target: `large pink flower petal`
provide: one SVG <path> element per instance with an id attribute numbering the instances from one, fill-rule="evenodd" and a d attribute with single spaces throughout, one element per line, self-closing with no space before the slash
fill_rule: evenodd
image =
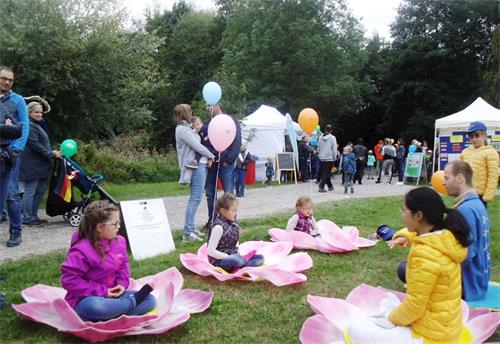
<path id="1" fill-rule="evenodd" d="M 207 276 L 211 275 L 220 281 L 235 279 L 251 281 L 263 280 L 267 280 L 274 284 L 279 286 L 297 283 L 301 283 L 307 280 L 306 276 L 299 272 L 311 267 L 313 261 L 307 253 L 299 253 L 288 255 L 294 246 L 289 242 L 275 242 L 251 241 L 243 243 L 240 247 L 240 252 L 243 254 L 252 250 L 256 250 L 258 254 L 263 255 L 265 260 L 264 266 L 258 267 L 246 267 L 231 273 L 222 272 L 208 262 L 208 258 L 206 254 L 206 244 L 202 245 L 197 254 L 186 253 L 180 254 L 181 263 L 189 270 L 202 276 Z"/>
<path id="2" fill-rule="evenodd" d="M 321 220 L 317 222 L 320 229 L 321 236 L 315 238 L 308 234 L 298 231 L 286 231 L 276 228 L 269 229 L 268 233 L 273 241 L 278 242 L 288 241 L 292 243 L 294 248 L 301 249 L 312 249 L 327 253 L 338 253 L 349 252 L 364 247 L 374 246 L 377 242 L 359 237 L 359 232 L 357 228 L 352 226 L 347 226 L 342 229 L 330 220 Z"/>
<path id="3" fill-rule="evenodd" d="M 154 275 L 145 277 L 137 281 L 131 280 L 130 286 L 135 289 L 146 283 L 151 283 L 154 287 L 154 292 L 157 302 L 156 315 L 128 316 L 124 315 L 120 317 L 103 322 L 84 322 L 62 297 L 66 294 L 63 289 L 40 285 L 25 289 L 22 293 L 30 302 L 11 306 L 20 314 L 31 320 L 52 326 L 61 331 L 73 334 L 88 341 L 95 342 L 107 340 L 121 336 L 147 333 L 151 334 L 164 332 L 188 320 L 191 313 L 202 312 L 208 308 L 212 299 L 212 293 L 193 290 L 181 290 L 183 282 L 182 276 L 176 268 L 172 268 Z"/>
<path id="4" fill-rule="evenodd" d="M 379 313 L 379 309 L 381 301 L 387 296 L 388 291 L 383 290 L 379 288 L 373 287 L 366 284 L 361 284 L 355 288 L 350 292 L 346 298 L 346 302 L 356 306 L 362 310 L 366 315 L 371 316 Z"/>
<path id="5" fill-rule="evenodd" d="M 191 289 L 183 289 L 179 293 L 175 298 L 172 310 L 174 312 L 199 313 L 205 311 L 210 305 L 212 301 L 213 296 L 213 292 L 207 292 Z"/>
<path id="6" fill-rule="evenodd" d="M 303 326 L 303 330 L 300 338 L 303 343 L 322 343 L 323 338 L 331 342 L 337 340 L 337 335 L 350 324 L 377 313 L 380 301 L 389 293 L 396 295 L 402 302 L 405 298 L 404 294 L 380 287 L 373 287 L 363 284 L 351 291 L 346 300 L 308 295 L 307 299 L 316 315 L 307 319 Z M 464 301 L 462 304 L 462 311 L 464 324 L 471 332 L 473 339 L 472 344 L 484 343 L 496 330 L 500 324 L 500 313 L 491 312 L 487 310 L 470 310 Z M 325 321 L 329 322 L 331 326 L 325 325 Z"/>
<path id="7" fill-rule="evenodd" d="M 322 315 L 330 321 L 337 329 L 342 330 L 355 320 L 364 318 L 366 317 L 363 310 L 354 305 L 349 304 L 347 301 L 340 299 L 323 297 L 308 295 L 307 300 L 311 306 L 312 309 L 318 314 Z"/>
<path id="8" fill-rule="evenodd" d="M 37 285 L 24 289 L 21 293 L 24 299 L 28 302 L 41 302 L 45 301 L 50 302 L 54 301 L 56 299 L 64 299 L 66 292 L 65 290 L 60 288 L 41 284 L 37 284 Z"/>
<path id="9" fill-rule="evenodd" d="M 324 316 L 320 315 L 315 315 L 306 319 L 303 325 L 299 336 L 301 343 L 306 344 L 330 344 L 334 342 L 344 343 L 343 338 L 343 332 L 332 325 Z"/>
<path id="10" fill-rule="evenodd" d="M 496 330 L 500 324 L 500 313 L 496 312 L 490 312 L 490 313 L 477 316 L 468 321 L 466 325 L 473 335 L 473 344 L 479 344 L 485 342 Z"/>
<path id="11" fill-rule="evenodd" d="M 185 313 L 180 312 L 174 313 L 166 314 L 157 321 L 153 322 L 149 326 L 138 328 L 132 329 L 125 334 L 129 335 L 135 335 L 158 334 L 165 333 L 171 329 L 176 327 L 186 322 L 190 317 L 190 313 Z"/>
<path id="12" fill-rule="evenodd" d="M 278 242 L 281 241 L 289 241 L 293 243 L 293 247 L 299 249 L 310 249 L 319 250 L 319 245 L 317 239 L 306 233 L 298 231 L 287 231 L 280 229 L 276 228 L 272 228 L 267 231 L 272 241 Z"/>

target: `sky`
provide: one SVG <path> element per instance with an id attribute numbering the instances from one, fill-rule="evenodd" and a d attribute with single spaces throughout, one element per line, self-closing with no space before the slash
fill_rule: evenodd
<path id="1" fill-rule="evenodd" d="M 361 22 L 365 28 L 365 37 L 371 37 L 374 31 L 378 32 L 380 36 L 390 40 L 390 30 L 389 26 L 395 19 L 397 12 L 397 8 L 402 0 L 347 0 L 348 6 L 352 9 L 353 13 Z M 142 16 L 145 9 L 159 7 L 161 10 L 170 9 L 176 0 L 124 0 L 126 6 L 132 15 L 136 18 Z M 203 10 L 217 10 L 213 0 L 188 0 L 195 8 Z"/>

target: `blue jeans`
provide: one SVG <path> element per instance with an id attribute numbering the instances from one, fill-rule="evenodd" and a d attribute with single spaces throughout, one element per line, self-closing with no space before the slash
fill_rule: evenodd
<path id="1" fill-rule="evenodd" d="M 4 217 L 4 210 L 5 212 L 4 206 L 6 209 L 6 203 L 8 191 L 8 187 L 12 172 L 12 166 L 4 161 L 0 159 L 0 217 Z"/>
<path id="2" fill-rule="evenodd" d="M 264 258 L 261 254 L 256 254 L 248 261 L 240 255 L 236 253 L 222 259 L 218 262 L 217 266 L 223 269 L 228 272 L 241 268 L 246 267 L 254 267 L 262 265 L 264 262 Z"/>
<path id="3" fill-rule="evenodd" d="M 344 176 L 344 190 L 347 191 L 348 189 L 348 187 L 352 187 L 353 185 L 353 181 L 354 173 L 348 173 L 346 172 Z"/>
<path id="4" fill-rule="evenodd" d="M 404 168 L 405 170 L 404 158 L 396 158 L 395 160 L 397 168 L 398 174 L 398 180 L 399 182 L 403 182 L 404 178 Z"/>
<path id="5" fill-rule="evenodd" d="M 208 211 L 209 222 L 212 222 L 213 218 L 214 203 L 216 199 L 217 192 L 216 188 L 217 182 L 217 173 L 218 163 L 214 163 L 208 171 L 205 188 L 206 192 Z M 218 175 L 221 180 L 223 187 L 225 193 L 234 193 L 234 165 L 225 166 L 221 165 L 218 174 Z"/>
<path id="6" fill-rule="evenodd" d="M 136 291 L 125 291 L 119 298 L 112 298 L 97 296 L 89 296 L 79 301 L 75 309 L 76 312 L 83 321 L 104 321 L 118 317 L 124 314 L 131 315 L 142 315 L 154 309 L 156 302 L 154 296 L 150 294 L 144 301 L 137 305 L 133 296 Z"/>
<path id="7" fill-rule="evenodd" d="M 12 157 L 12 169 L 9 180 L 8 184 L 7 199 L 7 210 L 10 224 L 9 229 L 9 233 L 12 235 L 17 235 L 21 234 L 21 209 L 20 205 L 19 184 L 18 186 L 19 180 L 20 161 L 19 157 Z"/>
<path id="8" fill-rule="evenodd" d="M 23 199 L 23 204 L 22 208 L 23 214 L 23 222 L 27 222 L 37 220 L 39 219 L 38 212 L 39 206 L 48 187 L 48 182 L 47 178 L 40 178 L 42 179 L 37 179 L 25 181 L 25 189 Z"/>
<path id="9" fill-rule="evenodd" d="M 245 186 L 245 180 L 246 170 L 241 168 L 235 168 L 234 172 L 235 182 L 234 180 L 235 187 L 235 191 L 236 195 L 242 197 L 244 196 Z"/>
<path id="10" fill-rule="evenodd" d="M 187 236 L 195 230 L 195 218 L 196 212 L 201 201 L 202 196 L 205 185 L 207 175 L 206 164 L 199 164 L 197 169 L 193 170 L 190 185 L 190 196 L 186 208 L 185 216 L 184 235 Z"/>

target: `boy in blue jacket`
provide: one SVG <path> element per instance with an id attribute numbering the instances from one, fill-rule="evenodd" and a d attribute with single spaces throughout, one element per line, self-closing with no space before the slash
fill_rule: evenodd
<path id="1" fill-rule="evenodd" d="M 487 211 L 479 196 L 472 187 L 472 177 L 473 173 L 470 165 L 462 161 L 454 161 L 447 164 L 445 171 L 445 184 L 449 195 L 456 197 L 454 200 L 454 206 L 465 218 L 470 228 L 469 238 L 472 243 L 468 248 L 468 254 L 466 259 L 462 264 L 462 287 L 463 299 L 467 301 L 479 300 L 484 299 L 487 291 L 491 273 L 490 232 L 490 223 Z"/>

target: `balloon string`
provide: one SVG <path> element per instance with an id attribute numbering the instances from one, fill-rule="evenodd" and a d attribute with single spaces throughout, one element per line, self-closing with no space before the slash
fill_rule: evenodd
<path id="1" fill-rule="evenodd" d="M 214 191 L 214 195 L 212 211 L 211 221 L 210 225 L 212 226 L 215 214 L 215 209 L 217 197 L 217 189 L 218 179 L 220 164 L 220 152 L 216 155 L 218 156 L 217 161 L 217 168 L 216 177 L 214 185 L 215 190 Z"/>

